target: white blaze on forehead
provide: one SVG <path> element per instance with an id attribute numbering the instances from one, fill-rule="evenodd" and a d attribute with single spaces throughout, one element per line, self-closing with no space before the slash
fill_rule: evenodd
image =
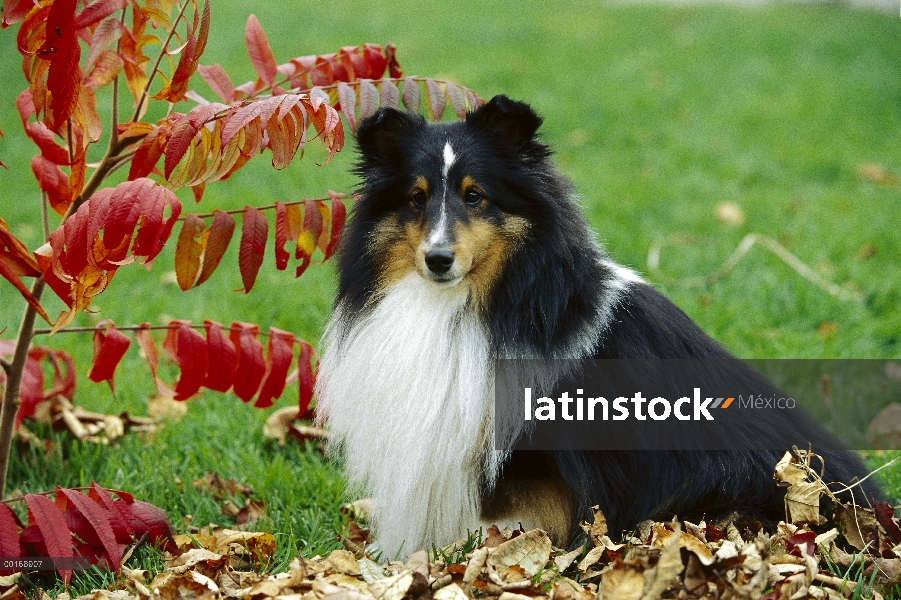
<path id="1" fill-rule="evenodd" d="M 447 204 L 446 200 L 447 192 L 447 179 L 449 171 L 455 161 L 456 157 L 452 148 L 448 140 L 444 146 L 443 151 L 443 156 L 442 177 L 444 188 L 440 201 L 441 203 L 441 208 L 438 221 L 431 230 L 428 240 L 428 245 L 433 246 L 440 245 L 446 242 L 449 236 L 447 229 Z"/>
<path id="2" fill-rule="evenodd" d="M 447 179 L 448 173 L 451 167 L 455 161 L 456 157 L 452 148 L 448 140 L 445 145 L 443 151 L 443 156 L 444 162 L 442 170 L 442 177 L 445 181 Z"/>

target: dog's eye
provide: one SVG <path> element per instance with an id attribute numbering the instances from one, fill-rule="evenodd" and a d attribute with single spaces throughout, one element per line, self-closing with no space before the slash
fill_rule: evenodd
<path id="1" fill-rule="evenodd" d="M 464 197 L 464 201 L 469 205 L 476 205 L 481 202 L 482 198 L 481 194 L 474 190 L 470 190 L 465 193 Z"/>
<path id="2" fill-rule="evenodd" d="M 421 207 L 425 206 L 427 199 L 426 194 L 422 191 L 417 191 L 412 195 L 411 199 L 414 205 Z"/>

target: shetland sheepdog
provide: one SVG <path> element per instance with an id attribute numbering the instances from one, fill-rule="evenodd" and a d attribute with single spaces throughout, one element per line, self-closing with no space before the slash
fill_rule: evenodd
<path id="1" fill-rule="evenodd" d="M 631 269 L 615 263 L 595 240 L 567 180 L 552 165 L 550 148 L 535 136 L 543 120 L 527 105 L 499 95 L 458 122 L 429 124 L 415 114 L 384 108 L 361 123 L 356 135 L 359 152 L 360 197 L 338 250 L 338 294 L 324 338 L 316 392 L 318 409 L 343 457 L 349 482 L 372 497 L 375 539 L 387 558 L 453 542 L 490 523 L 547 529 L 559 546 L 572 541 L 592 505 L 601 505 L 612 533 L 628 530 L 644 519 L 724 515 L 735 511 L 775 522 L 784 514 L 783 495 L 773 482 L 773 468 L 782 452 L 750 451 L 735 452 L 515 451 L 496 447 L 494 433 L 494 360 L 498 358 L 586 359 L 731 358 L 730 354 Z M 867 472 L 852 452 L 839 450 L 826 461 L 826 481 L 849 481 Z M 799 434 L 798 446 L 816 445 L 829 434 L 816 426 Z"/>

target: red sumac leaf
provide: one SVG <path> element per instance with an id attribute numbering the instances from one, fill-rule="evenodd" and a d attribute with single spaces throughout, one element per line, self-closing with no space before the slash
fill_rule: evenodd
<path id="1" fill-rule="evenodd" d="M 177 282 L 183 291 L 187 291 L 193 286 L 200 267 L 203 250 L 203 235 L 205 227 L 205 222 L 195 214 L 187 214 L 178 238 L 175 255 L 175 269 Z"/>
<path id="2" fill-rule="evenodd" d="M 109 568 L 117 572 L 121 565 L 122 551 L 115 538 L 108 514 L 98 503 L 77 491 L 57 487 L 57 494 L 63 494 L 75 508 L 88 522 L 104 548 Z M 74 531 L 83 540 L 86 536 L 82 532 Z"/>
<path id="3" fill-rule="evenodd" d="M 162 130 L 159 128 L 153 128 L 144 138 L 132 159 L 128 177 L 129 180 L 134 180 L 138 178 L 145 177 L 151 173 L 165 150 L 165 143 L 167 138 L 160 135 Z"/>
<path id="4" fill-rule="evenodd" d="M 409 77 L 404 79 L 402 99 L 404 106 L 408 111 L 416 113 L 419 111 L 420 101 L 420 92 L 418 84 L 411 78 Z"/>
<path id="5" fill-rule="evenodd" d="M 2 4 L 2 28 L 5 28 L 24 19 L 35 5 L 33 0 L 4 0 Z"/>
<path id="6" fill-rule="evenodd" d="M 211 66 L 198 66 L 197 71 L 209 86 L 224 102 L 229 103 L 233 102 L 235 98 L 235 87 L 231 79 L 225 70 L 218 64 L 218 63 Z"/>
<path id="7" fill-rule="evenodd" d="M 290 254 L 283 248 L 288 240 L 286 218 L 287 220 L 287 208 L 284 203 L 276 201 L 275 204 L 276 211 L 275 228 L 275 254 L 276 268 L 279 270 L 286 270 Z"/>
<path id="8" fill-rule="evenodd" d="M 94 66 L 86 75 L 83 84 L 85 87 L 90 88 L 102 87 L 112 82 L 120 72 L 124 66 L 124 62 L 119 54 L 112 50 L 105 50 L 98 58 Z"/>
<path id="9" fill-rule="evenodd" d="M 882 525 L 892 542 L 896 544 L 901 544 L 901 529 L 898 524 L 893 518 L 894 514 L 894 509 L 890 504 L 882 502 L 878 502 L 874 504 L 876 519 Z"/>
<path id="10" fill-rule="evenodd" d="M 42 495 L 28 494 L 23 497 L 28 513 L 28 520 L 30 525 L 36 525 L 43 539 L 49 557 L 73 558 L 73 539 L 62 513 L 51 500 Z M 58 569 L 64 583 L 68 584 L 72 574 L 71 570 Z"/>
<path id="11" fill-rule="evenodd" d="M 369 73 L 368 78 L 375 79 L 381 78 L 384 73 L 387 66 L 387 60 L 383 54 L 381 46 L 377 44 L 363 43 L 363 56 L 369 68 Z"/>
<path id="12" fill-rule="evenodd" d="M 388 79 L 383 79 L 381 83 L 380 100 L 380 105 L 383 107 L 398 108 L 400 99 L 400 93 L 394 82 Z"/>
<path id="13" fill-rule="evenodd" d="M 197 279 L 196 286 L 201 285 L 209 278 L 220 262 L 228 246 L 233 235 L 236 224 L 234 218 L 229 214 L 220 210 L 216 210 L 213 217 L 213 221 L 207 234 L 206 246 L 203 256 L 203 262 L 200 273 Z"/>
<path id="14" fill-rule="evenodd" d="M 26 129 L 26 133 L 38 147 L 45 158 L 58 165 L 67 165 L 69 162 L 69 157 L 67 149 L 56 143 L 53 132 L 42 122 L 32 122 L 27 124 Z"/>
<path id="15" fill-rule="evenodd" d="M 305 341 L 300 341 L 301 348 L 297 364 L 299 391 L 299 406 L 298 415 L 304 415 L 309 407 L 310 403 L 312 399 L 315 381 L 315 373 L 311 363 L 314 353 L 311 345 Z"/>
<path id="16" fill-rule="evenodd" d="M 356 105 L 356 94 L 351 86 L 343 82 L 337 83 L 337 89 L 340 107 L 352 130 L 356 129 L 355 109 Z"/>
<path id="17" fill-rule="evenodd" d="M 131 512 L 126 501 L 115 501 L 109 491 L 92 481 L 90 487 L 88 494 L 89 496 L 104 507 L 108 511 L 109 519 L 116 537 L 117 542 L 125 544 L 130 542 L 132 539 L 133 530 L 131 522 Z"/>
<path id="18" fill-rule="evenodd" d="M 245 402 L 249 402 L 258 391 L 266 369 L 264 364 L 262 346 L 257 338 L 259 327 L 253 324 L 234 322 L 231 326 L 231 330 L 229 336 L 237 351 L 237 365 L 235 371 L 235 381 L 233 385 L 233 390 L 236 396 Z"/>
<path id="19" fill-rule="evenodd" d="M 172 552 L 178 551 L 174 541 L 172 529 L 166 512 L 152 504 L 131 499 L 126 501 L 130 510 L 131 520 L 131 525 L 134 531 L 134 536 L 140 538 L 145 533 L 149 534 L 147 543 L 152 546 L 158 546 L 167 551 Z M 122 491 L 117 493 L 123 498 Z"/>
<path id="20" fill-rule="evenodd" d="M 61 216 L 65 214 L 71 202 L 71 193 L 68 176 L 55 164 L 42 155 L 37 155 L 32 158 L 31 167 L 41 190 L 47 193 L 50 204 L 54 211 Z"/>
<path id="21" fill-rule="evenodd" d="M 379 109 L 379 93 L 377 89 L 373 84 L 371 80 L 365 79 L 360 81 L 360 95 L 359 99 L 360 109 L 360 118 L 361 120 L 374 114 Z"/>
<path id="22" fill-rule="evenodd" d="M 139 346 L 151 370 L 158 392 L 162 395 L 171 397 L 175 394 L 170 387 L 164 383 L 157 373 L 158 367 L 158 354 L 156 346 L 151 334 L 149 323 L 142 323 L 139 328 L 135 333 L 135 339 Z"/>
<path id="23" fill-rule="evenodd" d="M 324 252 L 324 260 L 329 259 L 334 253 L 340 240 L 341 235 L 346 221 L 346 207 L 342 201 L 333 198 L 331 206 L 332 217 L 329 242 Z"/>
<path id="24" fill-rule="evenodd" d="M 225 392 L 230 389 L 234 381 L 237 358 L 236 348 L 230 338 L 225 335 L 221 324 L 208 320 L 204 322 L 207 336 L 208 360 L 207 373 L 203 385 L 209 389 L 221 392 Z"/>
<path id="25" fill-rule="evenodd" d="M 265 379 L 254 406 L 258 408 L 265 408 L 273 405 L 273 399 L 281 397 L 285 386 L 288 373 L 293 357 L 295 338 L 292 333 L 274 328 L 270 328 L 270 332 L 266 360 L 266 374 Z"/>
<path id="26" fill-rule="evenodd" d="M 403 76 L 402 70 L 396 58 L 396 46 L 389 42 L 385 47 L 385 55 L 388 62 L 388 66 L 389 76 L 392 78 L 399 78 Z"/>
<path id="27" fill-rule="evenodd" d="M 16 558 L 21 556 L 21 551 L 17 529 L 18 524 L 15 513 L 5 504 L 0 503 L 0 553 L 3 557 Z"/>
<path id="28" fill-rule="evenodd" d="M 445 82 L 447 95 L 450 100 L 453 110 L 459 119 L 465 119 L 466 115 L 466 100 L 463 93 L 459 87 L 450 82 Z"/>
<path id="29" fill-rule="evenodd" d="M 163 344 L 164 349 L 169 357 L 177 364 L 181 372 L 174 391 L 174 400 L 186 400 L 197 393 L 205 380 L 208 367 L 208 353 L 205 339 L 200 333 L 191 328 L 188 321 L 172 321 Z"/>
<path id="30" fill-rule="evenodd" d="M 253 286 L 264 257 L 266 241 L 268 234 L 268 223 L 262 212 L 255 208 L 247 206 L 244 210 L 242 225 L 242 233 L 239 251 L 239 266 L 241 274 L 244 292 L 249 293 Z"/>
<path id="31" fill-rule="evenodd" d="M 128 0 L 97 0 L 85 7 L 75 20 L 75 29 L 83 29 L 97 23 L 106 17 L 124 8 L 128 5 Z"/>
<path id="32" fill-rule="evenodd" d="M 93 337 L 94 353 L 91 369 L 87 377 L 94 382 L 108 381 L 111 388 L 113 387 L 113 376 L 116 368 L 131 344 L 130 338 L 116 329 L 111 321 L 104 321 L 99 323 Z"/>
<path id="33" fill-rule="evenodd" d="M 272 85 L 277 75 L 277 66 L 273 52 L 266 36 L 256 16 L 251 14 L 248 19 L 245 31 L 245 39 L 251 63 L 263 82 L 267 85 Z"/>
<path id="34" fill-rule="evenodd" d="M 46 40 L 37 55 L 50 62 L 47 80 L 47 89 L 51 94 L 50 112 L 52 113 L 51 129 L 58 130 L 72 114 L 78 102 L 79 88 L 82 77 L 79 65 L 81 50 L 76 30 L 75 15 L 77 0 L 55 0 L 51 6 L 46 25 Z"/>
<path id="35" fill-rule="evenodd" d="M 427 94 L 426 98 L 427 102 L 427 106 L 430 116 L 433 121 L 440 121 L 443 115 L 446 106 L 445 93 L 439 84 L 430 78 L 426 78 L 425 82 Z"/>
<path id="36" fill-rule="evenodd" d="M 302 260 L 301 264 L 297 268 L 295 276 L 298 277 L 303 273 L 310 264 L 312 256 L 315 251 L 323 226 L 322 216 L 315 201 L 307 198 L 304 202 L 304 214 L 303 227 L 297 239 L 296 257 Z"/>

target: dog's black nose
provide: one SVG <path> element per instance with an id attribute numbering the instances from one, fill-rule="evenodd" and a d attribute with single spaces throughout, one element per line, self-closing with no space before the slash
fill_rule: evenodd
<path id="1" fill-rule="evenodd" d="M 430 271 L 436 274 L 443 274 L 448 272 L 453 264 L 455 259 L 454 252 L 449 249 L 439 248 L 427 252 L 425 256 L 425 262 Z"/>

